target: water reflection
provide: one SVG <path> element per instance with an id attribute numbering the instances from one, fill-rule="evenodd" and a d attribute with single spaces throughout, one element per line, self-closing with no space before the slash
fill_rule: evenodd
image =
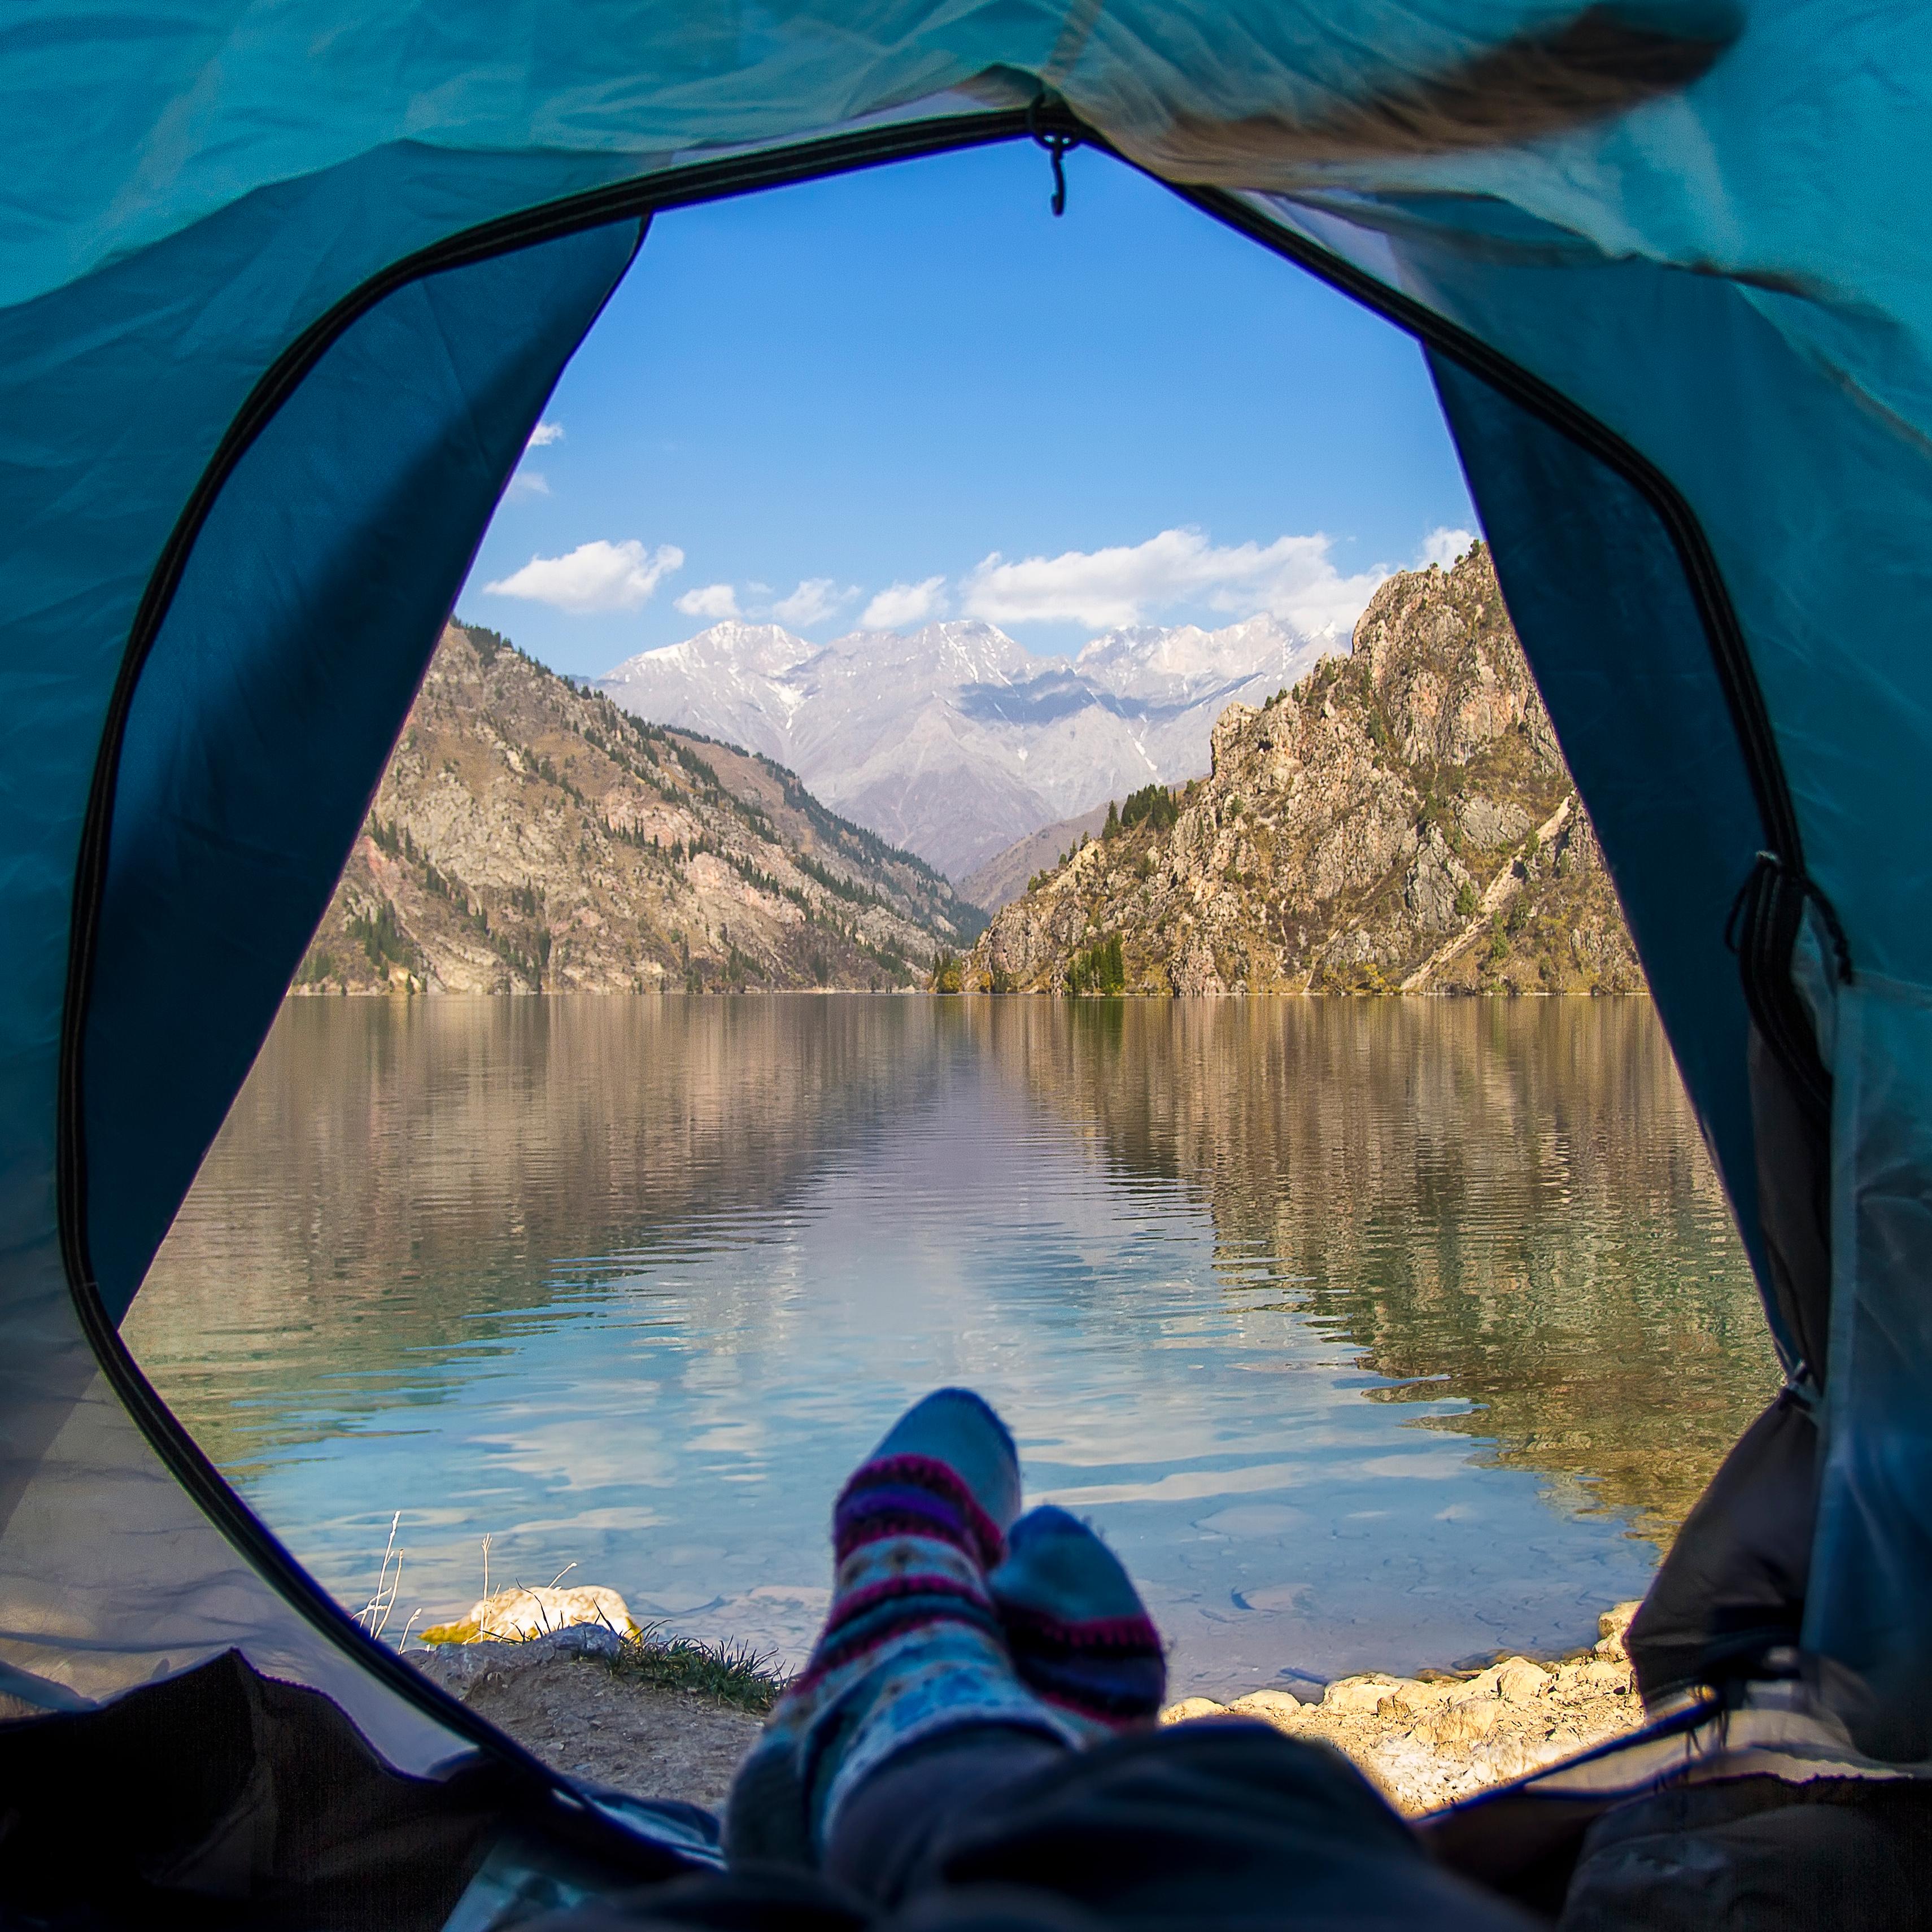
<path id="1" fill-rule="evenodd" d="M 584 999 L 288 1001 L 126 1324 L 130 1343 L 176 1376 L 202 1446 L 231 1474 L 313 1436 L 321 1420 L 297 1399 L 326 1387 L 328 1400 L 370 1404 L 435 1394 L 454 1355 L 472 1362 L 506 1340 L 519 1312 L 550 1300 L 584 1271 L 558 1258 L 650 1245 L 668 1258 L 694 1258 L 756 1238 L 804 1179 L 827 1161 L 854 1158 L 868 1136 L 928 1096 L 942 1070 L 928 1030 L 904 1002 L 813 1001 L 748 1000 Z"/>
<path id="2" fill-rule="evenodd" d="M 1458 1394 L 1472 1406 L 1428 1424 L 1496 1440 L 1496 1460 L 1543 1473 L 1568 1508 L 1632 1511 L 1640 1534 L 1666 1543 L 1725 1450 L 1778 1387 L 1777 1366 L 1729 1212 L 1647 1000 L 1574 1001 L 1112 1003 L 1066 1009 L 1059 1025 L 1012 1001 L 990 1015 L 1001 1067 L 1023 1066 L 1029 1090 L 1100 1142 L 1123 1171 L 1180 1181 L 1211 1210 L 1223 1271 L 1278 1266 L 1297 1286 L 1296 1304 L 1395 1384 L 1366 1394 L 1396 1403 Z"/>
<path id="3" fill-rule="evenodd" d="M 953 1378 L 986 1388 L 1022 1434 L 1030 1488 L 1094 1516 L 1146 1581 L 1188 1688 L 1578 1640 L 1600 1604 L 1637 1590 L 1668 1528 L 1772 1382 L 1769 1354 L 1737 1243 L 1644 1002 L 1129 1004 L 800 998 L 290 1003 L 128 1322 L 136 1352 L 198 1437 L 325 1582 L 358 1602 L 392 1509 L 404 1510 L 410 1605 L 460 1608 L 480 1586 L 479 1537 L 494 1534 L 494 1582 L 546 1580 L 565 1562 L 692 1630 L 746 1635 L 796 1654 L 824 1600 L 825 1510 L 843 1471 L 913 1392 Z"/>

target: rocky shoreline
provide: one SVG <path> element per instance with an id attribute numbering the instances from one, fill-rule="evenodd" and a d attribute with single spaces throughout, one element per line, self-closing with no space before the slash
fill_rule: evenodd
<path id="1" fill-rule="evenodd" d="M 1406 1814 L 1421 1814 L 1569 1757 L 1638 1726 L 1643 1714 L 1622 1639 L 1637 1606 L 1633 1601 L 1603 1613 L 1594 1648 L 1551 1663 L 1514 1655 L 1475 1672 L 1426 1672 L 1408 1678 L 1372 1672 L 1334 1680 L 1316 1702 L 1269 1688 L 1222 1703 L 1200 1696 L 1181 1700 L 1161 1712 L 1162 1724 L 1249 1719 L 1267 1722 L 1288 1736 L 1328 1745 L 1346 1754 Z M 639 1642 L 602 1624 L 584 1623 L 525 1640 L 458 1641 L 404 1653 L 413 1664 L 558 1769 L 646 1797 L 680 1799 L 716 1808 L 761 1721 L 744 1700 L 651 1678 L 628 1654 Z"/>
<path id="2" fill-rule="evenodd" d="M 1431 1810 L 1572 1756 L 1639 1725 L 1643 1714 L 1622 1638 L 1638 1605 L 1622 1604 L 1600 1618 L 1600 1640 L 1592 1651 L 1549 1664 L 1516 1655 L 1473 1673 L 1427 1672 L 1412 1678 L 1370 1672 L 1330 1682 L 1318 1702 L 1304 1702 L 1287 1691 L 1264 1689 L 1222 1704 L 1204 1697 L 1186 1698 L 1162 1711 L 1162 1724 L 1231 1718 L 1260 1719 L 1290 1736 L 1330 1745 L 1346 1755 L 1406 1814 Z"/>

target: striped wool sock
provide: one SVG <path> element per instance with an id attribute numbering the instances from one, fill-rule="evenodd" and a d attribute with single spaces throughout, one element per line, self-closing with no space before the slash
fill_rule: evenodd
<path id="1" fill-rule="evenodd" d="M 940 1390 L 910 1410 L 845 1485 L 834 1510 L 835 1591 L 830 1615 L 805 1671 L 785 1692 L 734 1783 L 727 1810 L 726 1838 L 732 1856 L 816 1863 L 842 1802 L 866 1777 L 898 1751 L 946 1731 L 977 1724 L 1030 1730 L 1066 1745 L 1079 1741 L 1078 1727 L 1028 1690 L 1015 1673 L 986 1574 L 1001 1562 L 1020 1495 L 1017 1460 L 1010 1437 L 994 1411 L 968 1390 Z"/>
<path id="2" fill-rule="evenodd" d="M 989 1576 L 988 1584 L 1018 1673 L 1027 1685 L 1092 1738 L 1154 1719 L 1164 1699 L 1166 1670 L 1160 1636 L 1126 1570 L 1094 1532 L 1061 1508 L 1045 1504 L 1023 1516 L 1010 1529 L 1007 1558 Z"/>

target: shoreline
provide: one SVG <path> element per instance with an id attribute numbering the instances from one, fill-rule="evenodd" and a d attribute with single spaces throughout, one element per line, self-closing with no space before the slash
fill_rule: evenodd
<path id="1" fill-rule="evenodd" d="M 1258 1001 L 1384 1000 L 1652 1000 L 1648 989 L 1516 988 L 1474 988 L 1460 987 L 1360 988 L 1263 988 L 1160 992 L 1137 988 L 1106 993 L 1073 993 L 1046 988 L 941 990 L 927 986 L 866 987 L 750 985 L 740 988 L 709 987 L 701 991 L 658 984 L 646 986 L 508 987 L 497 990 L 451 989 L 436 983 L 398 982 L 380 985 L 290 984 L 282 999 L 511 1000 L 574 996 L 616 998 L 836 998 L 979 1000 L 1053 1000 L 1076 1004 Z"/>
<path id="2" fill-rule="evenodd" d="M 1514 1654 L 1474 1672 L 1426 1671 L 1409 1678 L 1371 1672 L 1333 1680 L 1316 1702 L 1270 1688 L 1221 1702 L 1201 1696 L 1184 1699 L 1162 1711 L 1162 1724 L 1240 1718 L 1258 1719 L 1296 1738 L 1328 1744 L 1346 1755 L 1405 1814 L 1417 1816 L 1575 1756 L 1641 1724 L 1644 1714 L 1623 1639 L 1638 1604 L 1631 1600 L 1600 1614 L 1598 1642 L 1586 1650 L 1549 1663 Z"/>
<path id="3" fill-rule="evenodd" d="M 1161 1724 L 1246 1719 L 1264 1721 L 1286 1735 L 1340 1750 L 1406 1815 L 1418 1816 L 1568 1758 L 1638 1726 L 1644 1715 L 1622 1639 L 1638 1604 L 1632 1600 L 1601 1613 L 1595 1646 L 1552 1661 L 1510 1655 L 1478 1671 L 1424 1671 L 1410 1678 L 1371 1672 L 1333 1680 L 1316 1700 L 1270 1687 L 1221 1702 L 1198 1696 L 1179 1700 L 1160 1713 Z M 736 1764 L 758 1736 L 763 1720 L 752 1702 L 667 1679 L 645 1666 L 650 1644 L 628 1643 L 607 1624 L 575 1624 L 531 1639 L 452 1642 L 404 1654 L 412 1665 L 558 1769 L 648 1798 L 673 1798 L 718 1809 Z"/>

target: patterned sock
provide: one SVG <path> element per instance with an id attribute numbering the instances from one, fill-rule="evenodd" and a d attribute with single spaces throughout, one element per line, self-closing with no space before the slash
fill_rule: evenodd
<path id="1" fill-rule="evenodd" d="M 868 1774 L 898 1750 L 952 1729 L 990 1724 L 1035 1732 L 1069 1747 L 1081 1739 L 1078 1726 L 1026 1690 L 1016 1674 L 986 1576 L 1001 1560 L 1020 1493 L 1017 1457 L 1004 1424 L 978 1396 L 949 1388 L 930 1395 L 904 1415 L 843 1489 L 834 1510 L 835 1588 L 830 1613 L 803 1674 L 787 1690 L 734 1781 L 727 1808 L 726 1840 L 731 1856 L 817 1864 L 840 1804 Z"/>
<path id="2" fill-rule="evenodd" d="M 1126 1572 L 1094 1532 L 1062 1509 L 1045 1504 L 1022 1517 L 1010 1529 L 1008 1557 L 988 1579 L 1017 1672 L 1028 1686 L 1077 1724 L 1088 1741 L 1156 1718 L 1164 1698 L 1166 1673 L 1160 1638 Z"/>

